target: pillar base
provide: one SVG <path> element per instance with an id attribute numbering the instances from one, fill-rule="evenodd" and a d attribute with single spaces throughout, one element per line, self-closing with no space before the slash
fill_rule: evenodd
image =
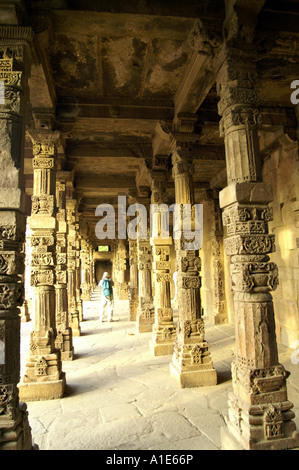
<path id="1" fill-rule="evenodd" d="M 293 432 L 293 436 L 288 438 L 283 438 L 270 441 L 266 441 L 254 442 L 254 440 L 250 440 L 246 441 L 234 428 L 222 427 L 220 431 L 221 433 L 221 449 L 224 450 L 265 450 L 299 450 L 299 433 L 296 431 Z"/>
<path id="2" fill-rule="evenodd" d="M 153 324 L 153 323 L 148 324 L 146 323 L 138 323 L 137 326 L 137 332 L 140 333 L 152 332 Z"/>
<path id="3" fill-rule="evenodd" d="M 242 450 L 246 450 L 235 438 L 229 431 L 228 428 L 223 426 L 220 430 L 221 438 L 221 450 L 236 450 L 240 451 Z"/>
<path id="4" fill-rule="evenodd" d="M 153 341 L 150 341 L 150 347 L 152 352 L 154 356 L 159 356 L 172 355 L 174 350 L 174 342 L 164 343 L 157 343 Z"/>
<path id="5" fill-rule="evenodd" d="M 75 329 L 75 328 L 72 327 L 72 335 L 73 337 L 77 337 L 81 336 L 81 331 L 80 327 Z"/>
<path id="6" fill-rule="evenodd" d="M 228 323 L 228 319 L 226 314 L 214 314 L 216 315 L 211 315 L 209 318 L 209 322 L 214 325 L 221 325 L 226 324 Z"/>
<path id="7" fill-rule="evenodd" d="M 285 450 L 299 447 L 299 436 L 294 420 L 295 415 L 292 410 L 293 404 L 286 399 L 278 402 L 277 398 L 286 396 L 285 385 L 275 396 L 275 391 L 269 392 L 269 383 L 265 394 L 257 394 L 253 397 L 260 401 L 255 404 L 249 404 L 241 401 L 239 397 L 232 393 L 229 394 L 228 413 L 225 419 L 226 426 L 222 431 L 222 448 L 228 450 L 232 449 L 255 450 Z M 266 384 L 264 377 L 263 382 L 259 382 L 259 386 Z M 272 404 L 266 401 L 270 399 L 274 402 Z M 273 378 L 277 379 L 277 375 Z"/>
<path id="8" fill-rule="evenodd" d="M 20 307 L 19 308 L 20 312 L 20 316 L 21 322 L 29 322 L 31 320 L 30 316 L 27 302 Z"/>
<path id="9" fill-rule="evenodd" d="M 60 350 L 61 359 L 62 361 L 73 360 L 74 350 L 74 348 L 72 344 L 72 329 L 68 327 L 68 328 L 62 331 L 58 331 L 55 342 L 55 348 Z"/>
<path id="10" fill-rule="evenodd" d="M 27 407 L 25 403 L 19 403 L 19 410 L 18 417 L 16 421 L 12 420 L 3 421 L 5 422 L 0 421 L 0 450 L 38 450 L 38 446 L 32 443 L 31 430 L 28 420 L 28 416 Z"/>
<path id="11" fill-rule="evenodd" d="M 74 358 L 74 347 L 71 348 L 73 349 L 66 351 L 61 351 L 61 360 L 64 361 L 72 361 Z"/>
<path id="12" fill-rule="evenodd" d="M 171 363 L 170 366 L 170 373 L 179 383 L 182 388 L 188 388 L 206 386 L 210 386 L 217 385 L 217 373 L 215 369 L 190 370 L 186 371 L 182 371 L 178 365 Z"/>
<path id="13" fill-rule="evenodd" d="M 20 399 L 24 401 L 38 401 L 54 399 L 59 399 L 63 397 L 65 389 L 66 381 L 64 371 L 61 374 L 61 379 L 56 381 L 40 382 L 31 382 L 27 383 L 21 382 L 18 387 Z"/>

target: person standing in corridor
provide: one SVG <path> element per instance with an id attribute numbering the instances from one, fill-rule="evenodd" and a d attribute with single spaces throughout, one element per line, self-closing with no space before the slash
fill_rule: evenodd
<path id="1" fill-rule="evenodd" d="M 108 309 L 108 313 L 107 317 L 108 321 L 109 322 L 113 321 L 113 282 L 108 272 L 105 272 L 100 282 L 99 283 L 99 287 L 101 287 L 102 291 L 101 299 L 100 312 L 100 322 L 102 322 L 105 307 L 109 308 Z"/>

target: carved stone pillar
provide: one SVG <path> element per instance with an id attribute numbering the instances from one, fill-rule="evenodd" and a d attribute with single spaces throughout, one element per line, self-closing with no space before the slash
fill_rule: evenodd
<path id="1" fill-rule="evenodd" d="M 176 329 L 173 320 L 173 311 L 171 305 L 170 285 L 171 281 L 170 256 L 170 248 L 172 244 L 172 238 L 161 232 L 162 228 L 162 218 L 167 216 L 168 208 L 162 206 L 167 203 L 166 182 L 166 173 L 159 171 L 152 171 L 152 186 L 151 205 L 153 221 L 153 230 L 151 242 L 153 249 L 153 266 L 155 289 L 155 296 L 154 300 L 155 312 L 155 322 L 153 328 L 153 336 L 151 345 L 154 356 L 172 354 L 174 349 L 174 342 L 176 338 Z"/>
<path id="2" fill-rule="evenodd" d="M 219 198 L 218 191 L 215 190 L 211 195 L 213 207 L 213 224 L 211 234 L 213 265 L 213 279 L 214 277 L 213 293 L 214 297 L 213 302 L 213 313 L 210 319 L 214 324 L 223 324 L 228 322 L 227 313 L 227 309 L 225 293 L 224 263 L 223 230 L 221 212 L 219 204 Z"/>
<path id="3" fill-rule="evenodd" d="M 117 248 L 115 260 L 116 276 L 115 285 L 116 283 L 116 295 L 119 300 L 123 300 L 127 299 L 127 288 L 125 280 L 126 264 L 126 246 L 124 240 L 120 239 L 117 244 Z"/>
<path id="4" fill-rule="evenodd" d="M 31 254 L 30 235 L 30 231 L 28 221 L 29 218 L 27 218 L 26 230 L 25 234 L 24 253 L 25 261 L 24 284 L 24 299 L 22 307 L 20 308 L 21 322 L 27 322 L 31 320 L 30 315 L 30 311 L 32 314 L 31 290 L 30 276 L 31 270 Z"/>
<path id="5" fill-rule="evenodd" d="M 216 385 L 217 381 L 217 375 L 212 362 L 209 350 L 209 345 L 205 339 L 205 328 L 202 316 L 200 288 L 201 284 L 201 278 L 199 274 L 201 267 L 201 263 L 198 250 L 186 249 L 186 238 L 183 233 L 180 239 L 175 239 L 177 272 L 178 304 L 179 316 L 177 330 L 177 335 L 171 367 L 171 371 L 179 380 L 181 387 Z M 187 204 L 194 207 L 194 193 L 192 171 L 192 156 L 188 150 L 177 142 L 172 158 L 173 168 L 173 175 L 175 186 L 175 199 L 177 205 Z"/>
<path id="6" fill-rule="evenodd" d="M 76 241 L 76 309 L 78 310 L 79 314 L 79 322 L 83 321 L 83 309 L 81 295 L 81 261 L 80 257 L 81 241 L 81 237 L 79 233 L 79 217 L 77 212 L 76 215 L 76 224 L 75 224 L 77 236 Z"/>
<path id="7" fill-rule="evenodd" d="M 56 159 L 57 144 L 61 134 L 46 129 L 42 130 L 30 131 L 30 135 L 33 145 L 33 173 L 34 179 L 31 214 L 30 220 L 32 253 L 31 258 L 31 284 L 34 288 L 33 295 L 35 318 L 34 330 L 31 335 L 30 350 L 27 360 L 25 373 L 20 389 L 20 395 L 27 400 L 34 400 L 60 398 L 64 395 L 65 381 L 65 375 L 62 371 L 60 350 L 55 349 L 56 332 L 55 317 L 55 268 L 56 258 L 55 254 L 56 236 L 55 198 L 56 184 Z"/>
<path id="8" fill-rule="evenodd" d="M 27 77 L 27 71 L 24 67 L 28 62 L 26 55 L 26 45 L 32 33 L 30 28 L 8 27 L 0 26 L 0 82 L 1 86 L 0 101 L 0 139 L 1 143 L 0 162 L 0 201 L 1 213 L 0 236 L 0 404 L 0 450 L 32 450 L 31 430 L 28 421 L 28 416 L 25 403 L 19 403 L 19 391 L 17 385 L 20 378 L 20 325 L 19 308 L 23 302 L 23 285 L 21 276 L 24 272 L 24 254 L 22 250 L 22 244 L 25 240 L 24 192 L 21 185 L 23 173 L 24 106 Z"/>
<path id="9" fill-rule="evenodd" d="M 136 321 L 137 316 L 138 300 L 138 260 L 137 245 L 137 241 L 133 240 L 129 240 L 129 252 L 130 274 L 129 300 L 130 316 L 130 321 Z"/>
<path id="10" fill-rule="evenodd" d="M 139 333 L 152 331 L 154 320 L 154 311 L 151 280 L 152 258 L 152 250 L 149 239 L 142 239 L 138 238 L 137 242 L 138 262 L 139 279 L 138 290 L 139 300 L 137 312 L 137 329 Z"/>
<path id="11" fill-rule="evenodd" d="M 81 288 L 82 294 L 81 296 L 82 300 L 90 301 L 91 296 L 92 292 L 91 277 L 91 273 L 90 250 L 90 246 L 87 236 L 86 238 L 82 238 L 81 243 L 81 252 L 80 254 L 82 270 L 82 279 Z"/>
<path id="12" fill-rule="evenodd" d="M 226 57 L 218 78 L 218 89 L 220 94 L 219 113 L 222 117 L 220 129 L 225 140 L 227 167 L 228 185 L 220 194 L 220 204 L 223 209 L 223 222 L 227 228 L 226 251 L 231 257 L 232 280 L 236 320 L 236 358 L 232 367 L 233 391 L 230 395 L 227 427 L 223 429 L 222 438 L 223 448 L 234 449 L 285 449 L 299 446 L 299 436 L 293 421 L 292 403 L 288 402 L 286 381 L 288 374 L 278 360 L 273 302 L 271 292 L 276 288 L 278 281 L 278 267 L 270 261 L 269 254 L 275 250 L 275 237 L 268 231 L 268 221 L 273 219 L 269 205 L 272 199 L 271 185 L 261 182 L 261 174 L 258 135 L 259 113 L 257 107 L 257 94 L 254 88 L 256 74 L 254 66 L 255 56 L 247 47 L 243 53 L 241 48 L 226 50 Z"/>
<path id="13" fill-rule="evenodd" d="M 93 256 L 94 250 L 93 244 L 90 240 L 89 250 L 90 268 L 90 277 L 91 295 L 96 285 L 95 278 L 95 265 Z"/>
<path id="14" fill-rule="evenodd" d="M 56 326 L 57 334 L 55 342 L 55 347 L 61 350 L 61 357 L 63 361 L 73 359 L 73 350 L 72 331 L 69 325 L 68 303 L 67 280 L 67 234 L 66 209 L 66 184 L 65 177 L 57 175 L 56 187 L 57 215 L 57 231 L 56 254 L 56 283 L 55 287 L 56 293 Z"/>
<path id="15" fill-rule="evenodd" d="M 76 291 L 76 249 L 77 238 L 76 217 L 77 203 L 76 199 L 73 199 L 73 188 L 72 183 L 67 183 L 67 197 L 66 201 L 68 230 L 67 249 L 67 261 L 68 283 L 68 300 L 69 322 L 70 328 L 71 326 L 73 336 L 81 336 L 79 313 L 77 306 Z"/>

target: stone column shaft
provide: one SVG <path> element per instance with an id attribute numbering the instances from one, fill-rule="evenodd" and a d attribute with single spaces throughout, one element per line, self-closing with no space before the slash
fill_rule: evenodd
<path id="1" fill-rule="evenodd" d="M 23 302 L 24 286 L 22 280 L 24 269 L 24 253 L 21 248 L 25 240 L 24 191 L 22 187 L 23 175 L 24 104 L 26 99 L 27 73 L 25 66 L 29 59 L 26 55 L 26 45 L 32 34 L 31 28 L 20 28 L 16 26 L 0 26 L 0 139 L 1 143 L 0 162 L 0 202 L 1 212 L 0 235 L 0 401 L 1 405 L 0 418 L 0 450 L 32 450 L 31 430 L 28 421 L 28 415 L 25 403 L 19 402 L 19 390 L 17 386 L 20 379 L 20 325 L 19 308 Z"/>
<path id="2" fill-rule="evenodd" d="M 69 325 L 68 300 L 67 283 L 67 233 L 66 210 L 66 184 L 64 176 L 56 180 L 56 195 L 58 211 L 57 216 L 57 230 L 56 253 L 56 283 L 55 287 L 56 293 L 56 326 L 57 334 L 55 342 L 55 346 L 61 351 L 61 356 L 62 360 L 72 360 L 74 351 L 72 337 L 72 331 Z"/>
<path id="3" fill-rule="evenodd" d="M 275 236 L 269 233 L 268 221 L 273 219 L 269 204 L 273 198 L 271 186 L 262 182 L 258 141 L 258 127 L 260 120 L 257 104 L 257 94 L 254 87 L 256 76 L 254 64 L 254 50 L 247 48 L 243 52 L 232 48 L 226 51 L 226 57 L 218 78 L 218 89 L 220 94 L 219 113 L 222 117 L 220 128 L 224 136 L 227 162 L 228 185 L 220 194 L 220 204 L 223 209 L 223 221 L 227 229 L 227 238 L 225 242 L 226 253 L 231 256 L 232 281 L 236 320 L 236 359 L 232 365 L 233 391 L 230 395 L 227 427 L 223 429 L 222 440 L 224 448 L 239 448 L 252 450 L 267 449 L 284 449 L 299 446 L 299 436 L 293 421 L 294 414 L 291 410 L 293 405 L 288 401 L 286 381 L 287 373 L 278 360 L 273 302 L 271 292 L 276 288 L 278 281 L 278 273 L 277 266 L 271 262 L 269 256 L 275 249 Z"/>
<path id="4" fill-rule="evenodd" d="M 201 297 L 200 293 L 201 281 L 200 275 L 201 263 L 198 250 L 186 249 L 186 241 L 189 241 L 184 229 L 181 237 L 175 240 L 176 250 L 177 282 L 177 289 L 179 316 L 176 339 L 171 367 L 172 372 L 179 380 L 181 387 L 216 385 L 217 381 L 217 376 L 210 356 L 209 345 L 205 339 L 205 329 L 201 311 Z M 173 176 L 175 184 L 175 199 L 177 205 L 187 204 L 194 205 L 194 193 L 192 171 L 192 155 L 177 143 L 172 159 L 173 167 Z M 193 223 L 191 214 L 191 228 Z"/>
<path id="5" fill-rule="evenodd" d="M 118 241 L 116 254 L 115 261 L 115 267 L 117 276 L 115 282 L 116 287 L 115 289 L 118 300 L 125 300 L 127 297 L 127 287 L 125 282 L 126 262 L 126 246 L 124 240 L 120 239 Z"/>
<path id="6" fill-rule="evenodd" d="M 78 310 L 79 314 L 79 322 L 83 321 L 83 311 L 81 295 L 81 261 L 80 257 L 81 241 L 81 237 L 79 233 L 79 218 L 77 212 L 76 215 L 76 224 L 75 224 L 77 236 L 76 243 L 76 309 Z"/>
<path id="7" fill-rule="evenodd" d="M 154 308 L 153 303 L 151 279 L 152 257 L 152 251 L 149 239 L 142 239 L 138 238 L 137 243 L 139 280 L 138 288 L 139 302 L 137 312 L 137 329 L 139 333 L 152 331 L 154 320 Z"/>
<path id="8" fill-rule="evenodd" d="M 224 264 L 223 231 L 221 212 L 219 204 L 219 198 L 218 191 L 215 192 L 217 193 L 212 195 L 212 200 L 214 220 L 212 230 L 212 247 L 213 265 L 214 287 L 213 314 L 211 320 L 214 324 L 223 324 L 228 322 L 227 314 L 227 309 L 225 291 Z"/>
<path id="9" fill-rule="evenodd" d="M 28 400 L 61 398 L 64 394 L 65 382 L 65 375 L 62 371 L 61 357 L 60 350 L 55 349 L 56 331 L 55 317 L 56 313 L 55 285 L 56 243 L 56 231 L 57 227 L 55 214 L 56 186 L 56 162 L 57 144 L 60 137 L 59 133 L 44 129 L 30 131 L 30 135 L 33 145 L 33 166 L 34 182 L 30 222 L 32 251 L 31 258 L 31 284 L 34 288 L 33 292 L 35 319 L 34 329 L 31 335 L 30 350 L 26 365 L 26 370 L 20 390 L 21 396 Z"/>
<path id="10" fill-rule="evenodd" d="M 80 336 L 81 334 L 79 315 L 79 311 L 77 307 L 77 292 L 76 288 L 77 284 L 76 277 L 76 260 L 77 236 L 78 236 L 76 224 L 76 217 L 77 203 L 76 199 L 73 199 L 73 188 L 71 183 L 67 183 L 67 196 L 66 203 L 68 232 L 67 249 L 67 262 L 68 284 L 68 300 L 69 322 L 70 328 L 71 326 L 73 336 Z"/>
<path id="11" fill-rule="evenodd" d="M 82 300 L 86 300 L 89 301 L 91 297 L 93 288 L 92 286 L 91 271 L 90 247 L 88 237 L 84 238 L 84 236 L 81 241 L 81 253 L 80 255 L 81 259 L 82 273 L 82 284 L 81 282 L 82 297 L 81 295 Z"/>
<path id="12" fill-rule="evenodd" d="M 138 300 L 138 260 L 137 245 L 137 241 L 129 240 L 129 248 L 130 270 L 130 282 L 129 295 L 130 317 L 130 321 L 136 321 L 137 316 Z"/>
<path id="13" fill-rule="evenodd" d="M 169 235 L 162 233 L 163 222 L 163 218 L 168 216 L 167 206 L 162 206 L 167 203 L 166 182 L 166 174 L 161 171 L 152 171 L 152 185 L 151 206 L 153 217 L 153 230 L 151 242 L 153 249 L 153 268 L 155 288 L 155 297 L 154 301 L 155 309 L 155 322 L 153 328 L 153 336 L 151 345 L 154 355 L 163 355 L 172 354 L 174 349 L 174 342 L 176 338 L 176 329 L 173 320 L 173 311 L 171 305 L 170 285 L 171 281 L 170 256 L 170 247 L 172 244 L 172 239 Z"/>

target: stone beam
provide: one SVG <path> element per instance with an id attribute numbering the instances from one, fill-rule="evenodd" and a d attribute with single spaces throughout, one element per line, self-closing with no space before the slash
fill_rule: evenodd
<path id="1" fill-rule="evenodd" d="M 225 0 L 226 16 L 224 23 L 224 35 L 228 42 L 240 39 L 245 39 L 246 42 L 252 42 L 257 24 L 257 18 L 267 0 L 254 0 L 249 2 L 246 0 Z"/>
<path id="2" fill-rule="evenodd" d="M 135 178 L 129 177 L 124 179 L 123 175 L 90 175 L 76 174 L 75 181 L 77 189 L 86 191 L 91 190 L 98 189 L 99 195 L 103 188 L 112 190 L 114 194 L 118 189 L 122 192 L 125 188 L 129 188 L 135 185 Z"/>
<path id="3" fill-rule="evenodd" d="M 57 117 L 62 120 L 71 116 L 75 118 L 88 118 L 139 119 L 143 120 L 148 119 L 172 119 L 173 115 L 173 105 L 172 101 L 166 100 L 153 100 L 149 101 L 143 100 L 134 101 L 122 100 L 113 97 L 100 100 L 98 103 L 79 103 L 81 104 L 58 103 L 57 108 Z"/>
<path id="4" fill-rule="evenodd" d="M 196 113 L 196 112 L 208 94 L 215 82 L 217 74 L 217 69 L 215 59 L 219 52 L 222 42 L 221 25 L 204 22 L 200 19 L 195 22 L 189 36 L 189 45 L 194 51 L 182 81 L 175 96 L 175 113 L 176 117 L 180 113 Z"/>

